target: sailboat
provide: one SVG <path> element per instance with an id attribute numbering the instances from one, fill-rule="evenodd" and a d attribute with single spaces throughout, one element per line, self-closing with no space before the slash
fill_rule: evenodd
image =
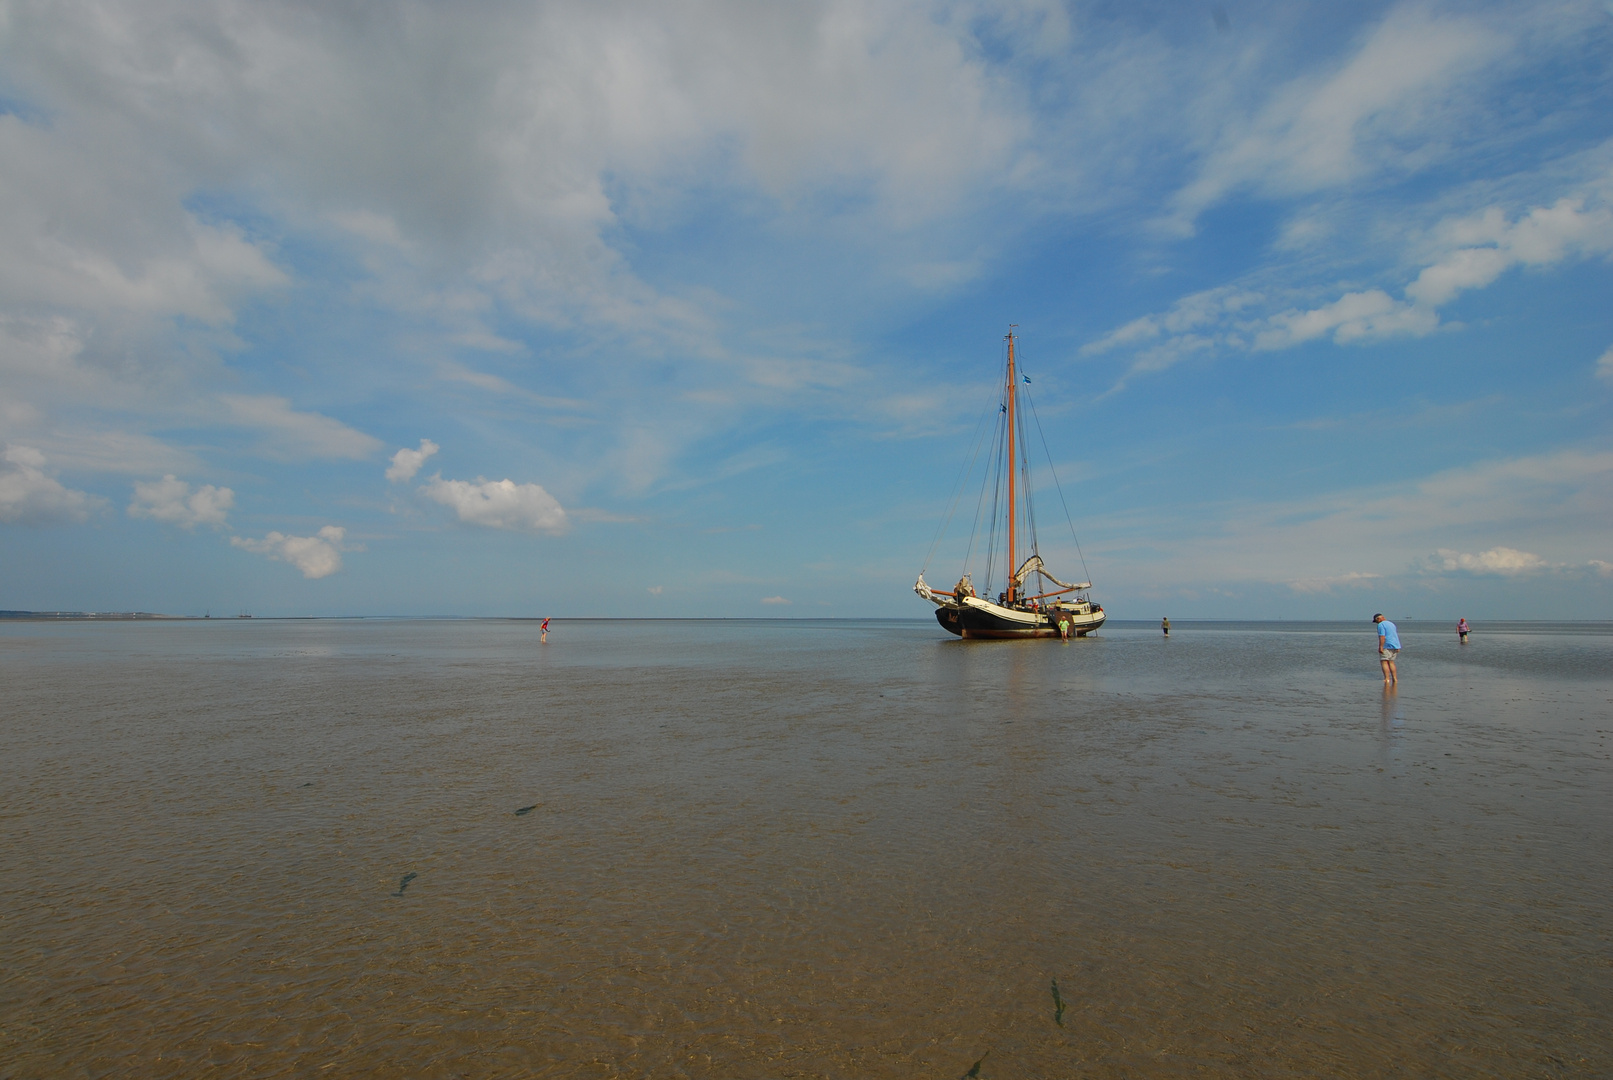
<path id="1" fill-rule="evenodd" d="M 1091 601 L 1091 581 L 1066 582 L 1054 576 L 1043 563 L 1036 536 L 1025 425 L 1020 398 L 1021 375 L 1016 370 L 1015 334 L 1007 334 L 1006 367 L 991 458 L 997 467 L 988 469 L 979 504 L 983 511 L 990 495 L 985 596 L 978 594 L 965 558 L 964 572 L 952 590 L 939 590 L 927 585 L 922 568 L 913 590 L 935 606 L 936 619 L 944 629 L 962 638 L 1048 638 L 1060 636 L 1059 621 L 1068 622 L 1072 636 L 1083 637 L 1103 626 L 1106 616 L 1101 606 Z M 994 600 L 989 597 L 999 535 L 1005 537 L 1007 581 Z M 1023 562 L 1016 562 L 1021 551 L 1029 551 Z M 1022 528 L 1029 548 L 1020 545 Z M 976 548 L 972 537 L 969 549 L 971 556 Z M 999 516 L 1005 496 L 1006 512 Z"/>

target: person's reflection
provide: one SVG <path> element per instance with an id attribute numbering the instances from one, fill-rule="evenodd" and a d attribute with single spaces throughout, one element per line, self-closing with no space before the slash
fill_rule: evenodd
<path id="1" fill-rule="evenodd" d="M 1381 769 L 1392 770 L 1399 764 L 1400 748 L 1400 736 L 1404 723 L 1404 714 L 1398 696 L 1398 684 L 1385 684 L 1382 691 L 1380 738 Z"/>

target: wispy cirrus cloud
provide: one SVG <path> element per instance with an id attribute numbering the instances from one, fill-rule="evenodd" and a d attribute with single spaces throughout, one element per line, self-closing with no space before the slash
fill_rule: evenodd
<path id="1" fill-rule="evenodd" d="M 1483 462 L 1389 485 L 1335 490 L 1297 499 L 1205 506 L 1196 510 L 1174 508 L 1170 521 L 1134 516 L 1102 524 L 1103 530 L 1122 536 L 1151 536 L 1156 555 L 1146 561 L 1151 571 L 1179 582 L 1264 582 L 1311 594 L 1445 574 L 1512 574 L 1590 567 L 1609 556 L 1606 521 L 1613 504 L 1613 451 L 1574 450 Z M 1473 539 L 1492 541 L 1471 554 Z"/>
<path id="2" fill-rule="evenodd" d="M 1423 337 L 1442 328 L 1439 308 L 1469 290 L 1486 288 L 1512 267 L 1549 267 L 1575 259 L 1613 256 L 1613 209 L 1604 201 L 1603 188 L 1613 191 L 1612 174 L 1591 191 L 1561 198 L 1510 217 L 1499 207 L 1443 219 L 1413 244 L 1427 262 L 1396 298 L 1383 288 L 1345 291 L 1335 299 L 1312 306 L 1275 309 L 1274 295 L 1232 285 L 1185 296 L 1165 312 L 1132 320 L 1080 349 L 1084 357 L 1121 351 L 1133 358 L 1113 389 L 1122 389 L 1133 376 L 1161 371 L 1197 353 L 1281 350 L 1326 337 L 1343 346 L 1400 337 Z"/>
<path id="3" fill-rule="evenodd" d="M 1395 7 L 1338 67 L 1319 76 L 1305 76 L 1271 90 L 1269 103 L 1251 115 L 1224 119 L 1196 177 L 1174 197 L 1169 225 L 1187 231 L 1199 213 L 1242 187 L 1268 194 L 1285 195 L 1339 186 L 1373 172 L 1414 168 L 1428 158 L 1406 150 L 1449 121 L 1450 102 L 1467 82 L 1484 78 L 1486 66 L 1510 51 L 1514 36 L 1473 16 L 1441 13 L 1419 5 Z"/>
<path id="4" fill-rule="evenodd" d="M 1288 582 L 1289 587 L 1296 592 L 1313 594 L 1328 593 L 1341 588 L 1362 588 L 1371 587 L 1383 580 L 1383 574 L 1360 572 L 1348 572 L 1328 576 L 1306 578 Z"/>
<path id="5" fill-rule="evenodd" d="M 379 451 L 383 444 L 377 439 L 328 416 L 295 410 L 287 399 L 272 395 L 220 395 L 220 401 L 226 406 L 233 421 L 243 427 L 260 432 L 263 437 L 262 449 L 270 455 L 289 460 L 347 459 L 365 459 Z"/>
<path id="6" fill-rule="evenodd" d="M 1346 293 L 1334 302 L 1309 310 L 1292 309 L 1269 316 L 1254 334 L 1253 348 L 1261 350 L 1282 349 L 1328 335 L 1339 345 L 1398 336 L 1423 336 L 1439 328 L 1438 314 L 1429 308 L 1393 299 L 1381 289 Z"/>

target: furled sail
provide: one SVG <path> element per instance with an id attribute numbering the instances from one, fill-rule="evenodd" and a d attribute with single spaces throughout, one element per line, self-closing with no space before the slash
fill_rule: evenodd
<path id="1" fill-rule="evenodd" d="M 1013 576 L 1013 581 L 1016 586 L 1023 586 L 1028 576 L 1034 572 L 1053 582 L 1065 590 L 1079 590 L 1092 588 L 1090 582 L 1073 584 L 1064 582 L 1047 572 L 1039 555 L 1031 555 Z"/>

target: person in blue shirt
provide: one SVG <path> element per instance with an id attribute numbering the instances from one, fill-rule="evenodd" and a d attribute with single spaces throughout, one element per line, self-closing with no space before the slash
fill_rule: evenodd
<path id="1" fill-rule="evenodd" d="M 1379 613 L 1374 615 L 1372 622 L 1377 625 L 1378 641 L 1378 652 L 1385 685 L 1398 684 L 1397 660 L 1401 646 L 1395 624 Z"/>

